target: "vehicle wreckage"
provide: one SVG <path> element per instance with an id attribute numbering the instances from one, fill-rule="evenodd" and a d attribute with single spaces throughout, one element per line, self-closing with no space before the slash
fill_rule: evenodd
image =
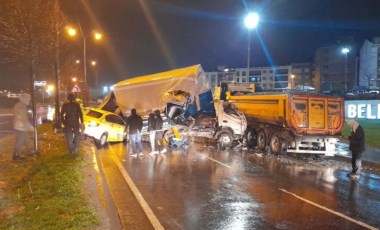
<path id="1" fill-rule="evenodd" d="M 201 65 L 192 66 L 154 74 L 127 79 L 118 83 L 113 86 L 113 92 L 108 95 L 98 108 L 127 116 L 132 108 L 136 109 L 138 113 L 146 117 L 156 109 L 161 110 L 165 121 L 164 128 L 167 134 L 174 135 L 171 130 L 174 126 L 183 134 L 188 136 L 212 138 L 217 141 L 219 147 L 223 148 L 240 146 L 248 148 L 256 147 L 263 152 L 268 147 L 273 154 L 282 154 L 286 152 L 316 154 L 328 156 L 333 156 L 336 152 L 335 145 L 344 126 L 344 99 L 342 98 L 314 93 L 307 93 L 294 91 L 284 92 L 271 92 L 263 93 L 255 92 L 254 85 L 249 86 L 229 85 L 223 82 L 212 91 Z"/>
<path id="2" fill-rule="evenodd" d="M 142 116 L 144 121 L 143 134 L 147 134 L 147 118 L 149 114 L 156 110 L 161 110 L 164 120 L 164 136 L 167 140 L 173 133 L 172 128 L 180 131 L 182 136 L 191 136 L 211 138 L 217 140 L 218 146 L 223 148 L 233 146 L 243 138 L 247 125 L 246 119 L 244 115 L 236 109 L 236 107 L 223 100 L 214 100 L 210 86 L 210 83 L 206 77 L 201 65 L 196 65 L 187 67 L 149 75 L 130 78 L 113 85 L 113 91 L 107 95 L 105 99 L 98 108 L 104 110 L 116 113 L 124 117 L 128 116 L 132 108 L 136 109 L 138 114 Z"/>

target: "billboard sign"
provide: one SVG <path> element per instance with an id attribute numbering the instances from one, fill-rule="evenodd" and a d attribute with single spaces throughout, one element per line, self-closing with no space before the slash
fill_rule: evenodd
<path id="1" fill-rule="evenodd" d="M 345 101 L 345 115 L 346 119 L 352 119 L 356 118 L 367 119 L 380 119 L 380 100 L 353 100 L 351 101 Z"/>

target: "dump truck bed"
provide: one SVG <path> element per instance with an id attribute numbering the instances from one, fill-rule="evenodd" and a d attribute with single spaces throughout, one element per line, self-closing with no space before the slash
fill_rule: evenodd
<path id="1" fill-rule="evenodd" d="M 241 112 L 245 114 L 247 118 L 248 124 L 256 122 L 269 124 L 281 127 L 285 127 L 290 129 L 296 134 L 311 134 L 334 135 L 340 134 L 344 126 L 344 102 L 343 98 L 329 96 L 325 95 L 308 93 L 256 93 L 248 95 L 235 95 L 229 96 L 229 101 L 235 104 Z"/>

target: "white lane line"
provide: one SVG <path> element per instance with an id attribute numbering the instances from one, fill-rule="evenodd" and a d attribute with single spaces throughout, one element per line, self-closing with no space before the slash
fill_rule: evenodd
<path id="1" fill-rule="evenodd" d="M 11 122 L 1 122 L 0 125 L 5 124 L 9 124 Z"/>
<path id="2" fill-rule="evenodd" d="M 337 212 L 325 207 L 313 202 L 299 196 L 284 189 L 279 189 L 279 190 L 291 195 L 303 201 L 315 206 L 328 212 L 332 213 L 345 219 L 359 225 L 368 229 L 375 230 L 377 230 L 378 229 L 374 227 L 357 220 L 354 219 L 339 212 Z"/>
<path id="3" fill-rule="evenodd" d="M 114 162 L 115 162 L 123 176 L 134 195 L 150 221 L 155 230 L 163 230 L 164 228 L 159 221 L 141 194 L 131 178 L 122 165 L 119 160 L 115 157 L 113 157 Z"/>
<path id="4" fill-rule="evenodd" d="M 232 169 L 232 167 L 221 162 L 206 155 L 202 154 L 202 155 L 210 160 L 215 162 L 228 168 Z"/>

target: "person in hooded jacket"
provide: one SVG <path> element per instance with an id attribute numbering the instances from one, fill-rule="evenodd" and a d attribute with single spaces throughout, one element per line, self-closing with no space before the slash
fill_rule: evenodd
<path id="1" fill-rule="evenodd" d="M 137 156 L 136 148 L 136 144 L 138 145 L 139 149 L 139 155 L 143 155 L 142 150 L 143 152 L 142 144 L 141 133 L 143 125 L 143 122 L 141 116 L 137 114 L 136 109 L 133 108 L 131 111 L 131 115 L 127 118 L 126 125 L 129 131 L 129 134 L 130 142 L 132 146 L 132 151 L 131 156 Z"/>
<path id="2" fill-rule="evenodd" d="M 21 159 L 20 156 L 20 149 L 25 146 L 25 147 L 28 145 L 29 141 L 29 136 L 27 132 L 29 131 L 33 131 L 34 127 L 31 123 L 28 117 L 27 106 L 29 106 L 31 100 L 31 96 L 29 94 L 23 93 L 20 96 L 19 101 L 20 102 L 16 103 L 13 109 L 13 113 L 14 117 L 13 122 L 13 127 L 16 133 L 16 140 L 14 149 L 13 154 L 13 160 L 16 160 Z"/>
<path id="3" fill-rule="evenodd" d="M 355 179 L 359 178 L 361 169 L 361 158 L 362 154 L 365 150 L 365 137 L 363 128 L 360 125 L 356 120 L 350 120 L 346 122 L 348 123 L 347 124 L 351 129 L 351 134 L 347 138 L 349 141 L 349 150 L 351 150 L 352 154 L 352 172 L 346 175 L 349 177 Z"/>
<path id="4" fill-rule="evenodd" d="M 69 93 L 67 97 L 68 101 L 63 104 L 61 110 L 61 120 L 64 127 L 64 133 L 65 137 L 69 150 L 70 154 L 77 154 L 80 146 L 81 137 L 80 130 L 84 131 L 83 114 L 79 103 L 77 103 L 75 99 L 75 94 Z"/>

